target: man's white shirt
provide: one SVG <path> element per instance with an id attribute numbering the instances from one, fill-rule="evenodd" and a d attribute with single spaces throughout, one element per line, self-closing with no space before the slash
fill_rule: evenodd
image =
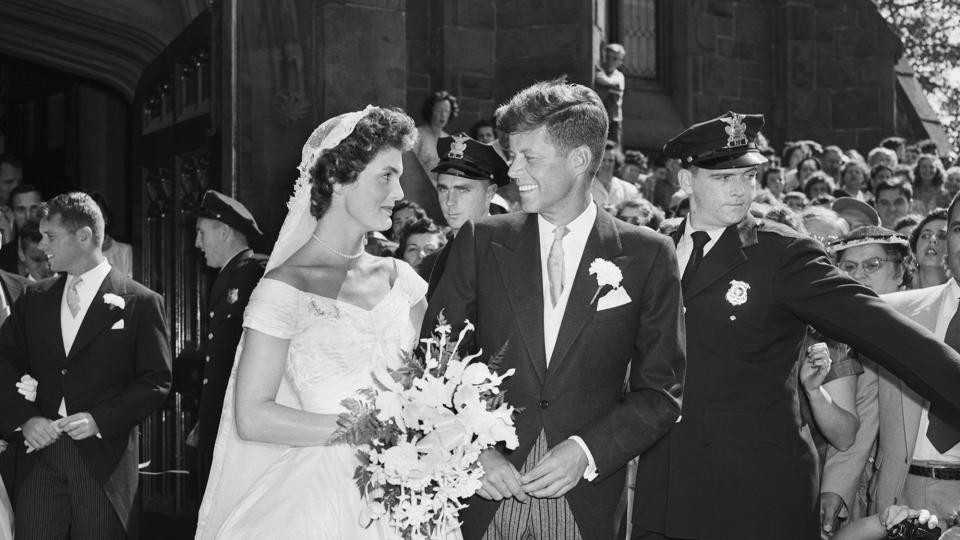
<path id="1" fill-rule="evenodd" d="M 75 318 L 70 312 L 67 302 L 68 289 L 74 277 L 68 274 L 61 301 L 60 315 L 62 336 L 65 354 L 69 354 L 83 320 L 96 295 L 111 269 L 109 262 L 105 258 L 100 264 L 80 275 L 81 281 L 77 287 L 80 308 Z M 65 401 L 63 397 L 58 412 L 63 417 L 68 416 Z"/>
<path id="2" fill-rule="evenodd" d="M 587 241 L 595 223 L 597 215 L 597 205 L 591 200 L 586 209 L 576 218 L 566 225 L 568 232 L 563 238 L 563 262 L 564 286 L 555 306 L 550 304 L 550 289 L 547 268 L 547 262 L 550 250 L 554 240 L 554 230 L 558 227 L 550 223 L 541 215 L 538 216 L 542 286 L 545 354 L 548 370 L 550 361 L 557 339 L 572 287 Z M 588 465 L 583 475 L 586 480 L 593 480 L 598 474 L 593 456 L 583 440 L 577 435 L 569 437 L 580 446 L 588 458 Z"/>

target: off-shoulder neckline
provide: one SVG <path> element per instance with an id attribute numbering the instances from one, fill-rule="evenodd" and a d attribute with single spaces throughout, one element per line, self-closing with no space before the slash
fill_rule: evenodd
<path id="1" fill-rule="evenodd" d="M 400 286 L 401 277 L 398 264 L 397 269 L 397 274 L 389 290 L 372 307 L 368 309 L 343 300 L 300 289 L 286 282 L 270 277 L 264 277 L 263 280 L 278 283 L 301 294 L 312 297 L 318 298 L 335 304 L 339 306 L 345 306 L 364 313 L 373 313 L 385 303 Z"/>

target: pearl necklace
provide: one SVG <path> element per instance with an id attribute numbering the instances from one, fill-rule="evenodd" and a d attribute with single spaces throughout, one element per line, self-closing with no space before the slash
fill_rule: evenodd
<path id="1" fill-rule="evenodd" d="M 319 244 L 335 254 L 346 259 L 356 259 L 362 256 L 365 252 L 362 248 L 358 253 L 354 254 L 348 254 L 340 251 L 334 248 L 321 240 L 316 233 L 312 235 L 312 239 L 318 242 Z"/>

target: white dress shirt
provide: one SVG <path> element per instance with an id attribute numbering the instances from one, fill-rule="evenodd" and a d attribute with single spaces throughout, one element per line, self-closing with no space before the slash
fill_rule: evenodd
<path id="1" fill-rule="evenodd" d="M 65 353 L 68 355 L 76 338 L 78 331 L 87 312 L 101 286 L 111 269 L 110 264 L 105 258 L 100 264 L 80 275 L 81 281 L 77 287 L 80 308 L 75 318 L 71 313 L 67 303 L 67 293 L 74 276 L 68 274 L 62 297 L 60 313 L 62 337 Z M 63 417 L 68 416 L 65 401 L 63 398 L 58 411 Z"/>
<path id="2" fill-rule="evenodd" d="M 725 227 L 710 229 L 694 229 L 689 219 L 686 220 L 684 232 L 676 247 L 676 253 L 681 277 L 692 255 L 693 247 L 692 233 L 697 231 L 702 230 L 708 234 L 711 239 L 704 245 L 703 252 L 703 256 L 706 256 L 722 235 L 726 228 Z"/>
<path id="3" fill-rule="evenodd" d="M 956 445 L 946 452 L 941 454 L 933 445 L 926 436 L 929 425 L 929 402 L 926 402 L 921 414 L 917 438 L 913 455 L 913 461 L 938 462 L 960 464 L 960 444 Z M 938 339 L 944 340 L 948 326 L 960 304 L 960 287 L 955 279 L 951 279 L 949 285 L 944 288 L 940 304 L 940 310 L 937 321 L 935 334 Z"/>
<path id="4" fill-rule="evenodd" d="M 566 225 L 568 232 L 563 238 L 563 264 L 564 286 L 555 306 L 550 303 L 550 289 L 547 266 L 549 252 L 554 240 L 554 230 L 558 227 L 545 219 L 542 215 L 538 215 L 541 270 L 542 274 L 544 318 L 544 349 L 548 368 L 557 339 L 574 279 L 582 257 L 588 237 L 594 226 L 598 210 L 592 199 L 587 208 L 576 218 Z M 569 437 L 578 444 L 587 456 L 588 465 L 582 477 L 588 481 L 594 479 L 597 474 L 594 458 L 582 438 L 576 435 Z"/>

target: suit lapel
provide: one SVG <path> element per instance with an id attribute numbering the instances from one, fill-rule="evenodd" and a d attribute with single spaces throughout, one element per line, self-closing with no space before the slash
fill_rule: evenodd
<path id="1" fill-rule="evenodd" d="M 520 226 L 519 231 L 513 231 L 512 238 L 502 243 L 494 241 L 492 245 L 494 255 L 500 268 L 503 285 L 518 325 L 519 333 L 526 348 L 527 354 L 541 383 L 545 379 L 546 366 L 543 323 L 543 307 L 539 236 L 536 214 L 529 214 Z"/>
<path id="2" fill-rule="evenodd" d="M 683 294 L 685 301 L 691 298 L 725 276 L 730 271 L 749 260 L 743 249 L 757 243 L 756 223 L 748 213 L 745 219 L 735 226 L 730 226 L 726 228 L 717 242 L 703 258 L 697 271 L 687 290 Z"/>
<path id="3" fill-rule="evenodd" d="M 46 314 L 52 314 L 53 324 L 56 330 L 55 334 L 57 339 L 46 340 L 55 359 L 59 360 L 60 365 L 66 357 L 64 349 L 63 334 L 61 322 L 61 307 L 67 275 L 65 274 L 60 276 L 52 286 L 44 293 L 40 297 L 40 301 L 41 305 L 38 311 L 46 316 Z M 49 320 L 44 322 L 45 326 L 50 324 Z"/>
<path id="4" fill-rule="evenodd" d="M 103 297 L 107 294 L 115 294 L 123 297 L 126 293 L 125 285 L 118 271 L 112 268 L 93 299 L 82 321 L 75 339 L 68 355 L 68 359 L 74 356 L 92 342 L 96 337 L 123 317 L 123 310 L 107 303 Z"/>
<path id="5" fill-rule="evenodd" d="M 589 274 L 590 264 L 597 258 L 607 259 L 622 268 L 624 262 L 616 260 L 623 250 L 612 217 L 598 207 L 596 219 L 585 246 L 572 286 L 555 346 L 550 361 L 551 371 L 555 371 L 564 359 L 585 325 L 596 309 L 595 297 L 598 289 L 596 277 Z"/>

